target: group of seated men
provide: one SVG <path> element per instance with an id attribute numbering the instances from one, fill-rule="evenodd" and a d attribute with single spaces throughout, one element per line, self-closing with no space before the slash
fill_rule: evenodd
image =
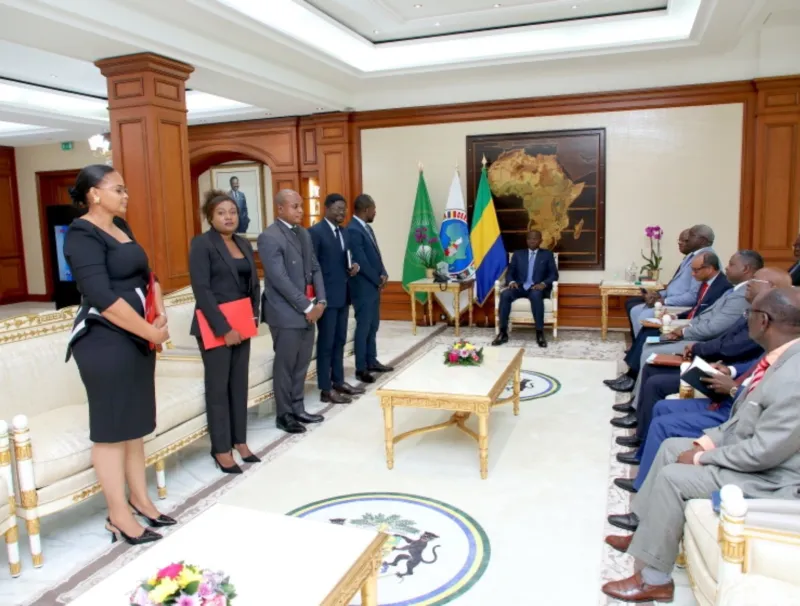
<path id="1" fill-rule="evenodd" d="M 672 601 L 675 590 L 671 575 L 680 550 L 686 501 L 696 498 L 708 499 L 725 484 L 739 485 L 746 497 L 800 499 L 800 288 L 800 260 L 790 270 L 764 266 L 763 257 L 753 250 L 740 250 L 731 257 L 724 272 L 713 249 L 714 233 L 709 226 L 696 225 L 682 232 L 677 243 L 684 258 L 666 289 L 626 302 L 633 342 L 626 354 L 627 373 L 604 382 L 613 391 L 633 393 L 629 402 L 612 406 L 625 416 L 612 418 L 612 425 L 636 432 L 616 439 L 618 444 L 633 449 L 616 456 L 621 463 L 637 467 L 635 478 L 616 478 L 615 485 L 633 494 L 629 514 L 608 516 L 609 524 L 633 534 L 607 536 L 606 541 L 612 548 L 635 557 L 634 576 L 603 585 L 603 593 L 625 602 Z M 679 392 L 681 372 L 676 355 L 688 361 L 699 356 L 719 372 L 702 379 L 712 397 L 690 399 L 666 398 Z M 684 321 L 667 333 L 652 325 L 656 307 L 677 313 Z M 794 245 L 795 258 L 800 259 L 800 235 Z"/>

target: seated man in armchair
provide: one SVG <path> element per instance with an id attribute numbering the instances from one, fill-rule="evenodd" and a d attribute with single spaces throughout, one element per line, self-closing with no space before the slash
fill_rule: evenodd
<path id="1" fill-rule="evenodd" d="M 502 292 L 500 303 L 499 334 L 491 344 L 495 346 L 508 342 L 508 325 L 512 304 L 516 299 L 527 298 L 530 302 L 536 330 L 537 344 L 541 347 L 547 346 L 544 334 L 544 299 L 549 298 L 553 283 L 558 280 L 558 273 L 553 252 L 541 248 L 542 234 L 537 230 L 531 230 L 526 237 L 527 249 L 515 251 L 506 274 L 506 289 Z"/>

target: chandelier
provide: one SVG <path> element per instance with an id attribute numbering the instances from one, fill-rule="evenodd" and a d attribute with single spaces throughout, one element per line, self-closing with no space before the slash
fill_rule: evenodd
<path id="1" fill-rule="evenodd" d="M 102 159 L 106 165 L 112 165 L 112 160 L 110 134 L 108 133 L 94 135 L 88 139 L 89 147 L 95 157 Z"/>

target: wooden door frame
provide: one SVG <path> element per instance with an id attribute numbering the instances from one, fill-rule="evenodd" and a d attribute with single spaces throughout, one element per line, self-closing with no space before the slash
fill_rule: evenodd
<path id="1" fill-rule="evenodd" d="M 15 153 L 15 148 L 6 146 L 0 146 L 0 152 L 7 154 L 10 174 L 12 212 L 14 216 L 14 228 L 21 256 L 22 286 L 23 294 L 19 296 L 9 297 L 2 301 L 2 304 L 7 304 L 25 301 L 30 298 L 27 276 L 27 265 L 25 255 L 25 249 L 23 239 L 21 209 L 17 177 L 17 171 Z M 0 299 L 2 299 L 2 293 L 0 290 Z"/>
<path id="2" fill-rule="evenodd" d="M 52 279 L 52 274 L 51 249 L 47 230 L 46 209 L 42 196 L 42 180 L 44 179 L 64 177 L 69 176 L 77 177 L 81 169 L 65 169 L 67 170 L 45 171 L 35 172 L 36 179 L 37 199 L 39 219 L 39 227 L 43 264 L 46 294 L 44 295 L 47 301 L 52 301 L 54 296 L 54 285 Z"/>

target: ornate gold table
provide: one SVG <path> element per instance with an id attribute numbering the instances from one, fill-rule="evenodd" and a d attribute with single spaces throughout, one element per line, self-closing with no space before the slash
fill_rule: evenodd
<path id="1" fill-rule="evenodd" d="M 649 291 L 659 291 L 664 289 L 663 285 L 659 283 L 648 283 L 639 285 L 626 281 L 608 281 L 604 280 L 599 285 L 601 296 L 601 338 L 604 342 L 607 338 L 608 324 L 608 296 L 622 296 L 627 297 L 640 296 L 642 289 Z"/>
<path id="2" fill-rule="evenodd" d="M 454 426 L 478 442 L 481 478 L 485 479 L 488 474 L 488 427 L 491 410 L 495 407 L 513 401 L 513 412 L 515 416 L 519 414 L 520 393 L 520 372 L 524 348 L 493 348 L 485 350 L 483 363 L 478 367 L 460 366 L 449 367 L 444 365 L 445 347 L 437 347 L 414 362 L 377 391 L 383 409 L 387 468 L 392 469 L 394 465 L 394 444 L 409 437 L 443 429 Z M 453 411 L 452 417 L 445 422 L 407 431 L 399 435 L 394 435 L 394 407 L 407 407 Z M 478 433 L 466 426 L 466 422 L 473 413 L 478 417 Z M 504 398 L 500 397 L 510 382 L 513 381 L 513 394 Z"/>
<path id="3" fill-rule="evenodd" d="M 474 279 L 460 282 L 452 281 L 446 283 L 435 283 L 432 278 L 425 278 L 410 283 L 408 287 L 410 296 L 412 320 L 412 333 L 416 336 L 416 293 L 428 293 L 428 312 L 431 326 L 435 324 L 433 317 L 433 299 L 432 294 L 438 292 L 449 292 L 453 294 L 454 300 L 454 311 L 455 335 L 460 337 L 460 317 L 461 313 L 460 300 L 460 292 L 469 291 L 468 300 L 469 326 L 473 326 Z"/>

